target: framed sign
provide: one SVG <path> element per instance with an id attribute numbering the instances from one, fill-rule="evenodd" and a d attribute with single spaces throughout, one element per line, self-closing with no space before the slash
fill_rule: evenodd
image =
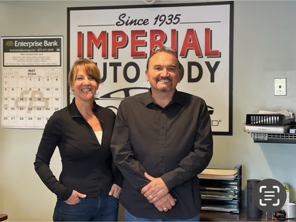
<path id="1" fill-rule="evenodd" d="M 213 135 L 232 135 L 232 94 L 233 26 L 233 2 L 220 2 L 216 3 L 206 3 L 130 6 L 68 8 L 68 70 L 78 58 L 89 58 L 96 63 L 101 72 L 103 83 L 100 84 L 96 102 L 102 106 L 108 107 L 116 111 L 121 99 L 139 93 L 147 91 L 150 87 L 145 77 L 146 63 L 150 51 L 156 48 L 165 46 L 175 49 L 181 65 L 181 81 L 178 85 L 177 89 L 203 98 L 206 102 L 211 116 Z M 68 94 L 68 104 L 72 99 L 72 95 Z"/>

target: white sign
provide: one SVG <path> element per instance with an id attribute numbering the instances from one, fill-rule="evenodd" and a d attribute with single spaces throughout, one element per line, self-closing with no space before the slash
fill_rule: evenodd
<path id="1" fill-rule="evenodd" d="M 116 110 L 121 100 L 128 96 L 147 91 L 150 86 L 145 77 L 146 63 L 151 51 L 156 48 L 166 46 L 176 50 L 178 58 L 182 65 L 182 81 L 177 85 L 178 90 L 202 97 L 206 101 L 211 115 L 213 135 L 232 135 L 232 34 L 233 2 L 207 3 L 168 5 L 136 6 L 99 7 L 87 8 L 68 8 L 68 31 L 68 44 L 69 48 L 68 63 L 69 68 L 79 58 L 88 58 L 93 60 L 99 68 L 104 81 L 99 87 L 98 104 L 112 108 Z M 72 100 L 68 94 L 68 103 Z"/>
<path id="2" fill-rule="evenodd" d="M 63 101 L 62 94 L 63 90 L 62 59 L 62 37 L 1 37 L 1 45 L 3 58 L 2 73 L 2 109 L 1 126 L 7 128 L 32 128 L 43 129 L 49 117 L 56 111 L 61 109 L 63 105 Z"/>

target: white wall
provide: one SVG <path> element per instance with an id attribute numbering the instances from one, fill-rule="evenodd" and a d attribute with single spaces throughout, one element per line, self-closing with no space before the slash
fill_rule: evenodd
<path id="1" fill-rule="evenodd" d="M 243 189 L 245 189 L 247 179 L 260 179 L 273 178 L 289 184 L 291 188 L 291 201 L 296 200 L 296 178 L 295 174 L 296 164 L 296 145 L 280 144 L 262 144 L 254 143 L 248 134 L 244 133 L 242 123 L 247 113 L 256 113 L 259 109 L 272 110 L 289 109 L 296 112 L 296 48 L 296 31 L 295 27 L 296 15 L 296 2 L 290 1 L 235 1 L 234 8 L 234 31 L 233 114 L 233 136 L 214 136 L 214 157 L 209 167 L 220 167 L 231 168 L 237 164 L 243 164 Z M 42 130 L 20 130 L 0 128 L 0 213 L 5 213 L 9 215 L 9 221 L 51 221 L 55 197 L 41 182 L 34 170 L 33 164 L 38 145 L 42 134 Z M 0 1 L 0 36 L 56 35 L 64 35 L 64 71 L 66 76 L 67 57 L 66 53 L 67 29 L 67 7 L 135 4 L 142 5 L 142 0 L 120 1 L 95 1 Z M 275 97 L 273 91 L 273 81 L 275 77 L 287 78 L 287 96 Z M 60 169 L 59 152 L 55 152 L 51 165 L 57 176 Z M 157 3 L 169 3 L 202 2 L 198 1 L 156 0 Z M 66 106 L 66 78 L 65 79 L 64 102 Z M 2 89 L 0 95 L 2 99 Z"/>

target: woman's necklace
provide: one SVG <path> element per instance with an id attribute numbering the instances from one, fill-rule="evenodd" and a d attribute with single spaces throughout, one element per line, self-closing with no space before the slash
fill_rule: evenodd
<path id="1" fill-rule="evenodd" d="M 94 116 L 89 117 L 91 118 L 85 118 L 88 123 L 92 118 Z"/>

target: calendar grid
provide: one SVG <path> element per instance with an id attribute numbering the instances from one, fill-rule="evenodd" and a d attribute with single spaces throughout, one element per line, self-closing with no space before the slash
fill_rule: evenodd
<path id="1" fill-rule="evenodd" d="M 62 74 L 60 69 L 38 69 L 3 69 L 3 110 L 3 117 L 2 126 L 16 126 L 37 128 L 44 127 L 48 119 L 53 113 L 61 108 L 63 103 L 62 98 Z"/>

